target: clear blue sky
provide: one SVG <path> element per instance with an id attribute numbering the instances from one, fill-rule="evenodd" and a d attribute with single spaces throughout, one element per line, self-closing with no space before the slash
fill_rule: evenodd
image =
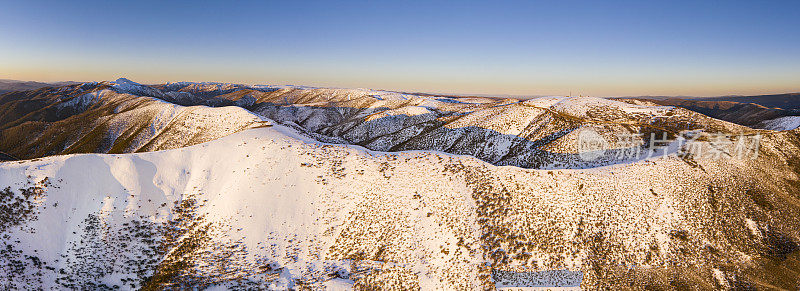
<path id="1" fill-rule="evenodd" d="M 348 1 L 284 1 L 280 2 L 208 1 L 4 1 L 0 6 L 0 78 L 34 80 L 110 80 L 124 76 L 143 83 L 170 81 L 216 81 L 271 84 L 297 84 L 342 87 L 362 87 L 413 91 L 500 94 L 587 94 L 603 96 L 640 95 L 702 95 L 749 94 L 800 91 L 800 1 L 540 1 L 460 2 L 396 1 L 374 2 Z"/>

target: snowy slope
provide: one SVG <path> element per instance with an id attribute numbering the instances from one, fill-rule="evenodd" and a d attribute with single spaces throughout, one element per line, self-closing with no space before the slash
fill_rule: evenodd
<path id="1" fill-rule="evenodd" d="M 761 128 L 771 130 L 776 130 L 781 131 L 788 130 L 792 130 L 800 127 L 800 116 L 785 116 L 787 117 L 782 117 L 774 119 L 764 121 L 755 126 L 758 128 Z"/>
<path id="2" fill-rule="evenodd" d="M 469 274 L 477 279 L 475 266 L 482 259 L 473 252 L 449 257 L 441 255 L 440 246 L 456 243 L 456 236 L 468 238 L 472 248 L 478 249 L 473 203 L 468 196 L 453 194 L 466 192 L 464 182 L 438 183 L 419 182 L 428 174 L 421 169 L 431 163 L 415 164 L 406 162 L 402 170 L 385 170 L 387 161 L 395 160 L 394 156 L 374 155 L 361 150 L 308 145 L 292 132 L 292 139 L 279 131 L 264 129 L 245 132 L 204 145 L 169 151 L 131 155 L 83 155 L 48 158 L 40 162 L 2 164 L 0 179 L 1 185 L 14 185 L 28 176 L 37 181 L 48 177 L 52 184 L 47 191 L 47 196 L 36 202 L 41 208 L 37 219 L 9 232 L 14 245 L 26 255 L 34 255 L 51 266 L 82 282 L 97 280 L 109 286 L 125 286 L 125 272 L 103 273 L 121 267 L 109 262 L 94 262 L 104 271 L 98 274 L 75 269 L 74 263 L 82 258 L 120 256 L 113 251 L 122 251 L 126 256 L 148 248 L 147 244 L 134 241 L 121 249 L 84 249 L 85 241 L 91 239 L 108 244 L 122 244 L 125 230 L 122 224 L 138 221 L 142 224 L 158 223 L 170 219 L 170 206 L 188 194 L 205 204 L 198 211 L 207 214 L 205 222 L 224 227 L 213 234 L 214 244 L 241 244 L 247 251 L 243 261 L 234 262 L 245 266 L 273 264 L 279 278 L 271 283 L 279 289 L 294 285 L 296 279 L 321 280 L 340 268 L 354 268 L 341 257 L 393 258 L 391 265 L 411 266 L 413 270 L 424 270 L 419 276 L 420 283 L 435 286 L 458 284 L 475 285 L 477 281 L 453 281 L 445 279 Z M 43 286 L 56 286 L 57 274 L 51 272 L 41 277 Z M 103 230 L 97 234 L 87 223 L 90 217 L 98 217 Z M 365 226 L 384 230 L 380 237 L 361 232 Z M 428 217 L 427 212 L 446 208 L 447 217 Z M 347 240 L 354 234 L 360 234 L 358 246 L 351 246 Z M 386 254 L 374 255 L 376 248 L 388 243 Z M 425 159 L 425 154 L 410 154 L 405 159 Z M 425 193 L 425 198 L 414 198 L 414 189 Z M 414 209 L 406 207 L 415 199 L 422 199 Z M 474 265 L 460 270 L 467 273 L 456 273 L 460 264 Z M 376 189 L 382 189 L 380 196 L 372 196 Z M 390 180 L 386 175 L 399 177 Z"/>
<path id="3" fill-rule="evenodd" d="M 270 122 L 240 107 L 232 106 L 214 108 L 205 106 L 181 106 L 150 97 L 145 97 L 116 92 L 118 84 L 110 88 L 97 87 L 86 93 L 82 91 L 66 96 L 58 94 L 52 95 L 55 99 L 54 104 L 27 115 L 13 124 L 4 124 L 7 128 L 0 131 L 0 136 L 7 142 L 2 145 L 2 149 L 15 156 L 26 158 L 42 157 L 46 155 L 88 152 L 103 153 L 117 153 L 149 151 L 177 148 L 209 141 L 246 129 L 270 125 Z M 122 88 L 140 88 L 145 86 L 123 83 Z M 59 119 L 50 117 L 34 118 L 39 114 L 45 116 L 64 116 Z M 35 116 L 29 121 L 25 119 L 29 116 Z"/>
<path id="4" fill-rule="evenodd" d="M 761 238 L 774 236 L 797 241 L 798 221 L 782 217 L 796 217 L 799 210 L 771 195 L 753 203 L 744 191 L 775 191 L 782 182 L 754 183 L 792 174 L 753 169 L 763 165 L 742 160 L 722 161 L 697 161 L 695 166 L 674 156 L 626 165 L 585 170 L 546 171 L 493 166 L 473 158 L 426 152 L 377 153 L 354 147 L 319 144 L 281 126 L 248 130 L 200 145 L 150 153 L 111 155 L 85 154 L 52 157 L 34 161 L 0 163 L 0 185 L 32 189 L 21 209 L 0 230 L 7 253 L 0 265 L 7 276 L 0 283 L 4 287 L 35 285 L 63 287 L 224 286 L 285 288 L 325 284 L 395 287 L 400 285 L 430 289 L 473 289 L 502 282 L 502 286 L 548 282 L 546 286 L 581 286 L 588 289 L 627 283 L 612 280 L 616 264 L 643 266 L 654 272 L 690 272 L 697 276 L 682 283 L 690 286 L 742 280 L 762 271 L 770 241 Z M 693 261 L 691 269 L 675 269 L 671 262 L 678 260 Z M 12 268 L 14 261 L 35 261 L 22 270 Z M 725 205 L 725 220 L 715 221 L 718 205 Z M 716 251 L 715 259 L 706 258 L 708 247 Z M 515 274 L 535 274 L 532 282 Z M 646 282 L 663 284 L 657 275 Z M 2 196 L 22 197 L 22 192 Z"/>

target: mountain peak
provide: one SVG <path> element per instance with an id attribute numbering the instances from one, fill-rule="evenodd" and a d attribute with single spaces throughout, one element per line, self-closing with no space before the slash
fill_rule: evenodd
<path id="1" fill-rule="evenodd" d="M 123 84 L 140 85 L 141 87 L 141 84 L 134 82 L 129 79 L 125 78 L 119 78 L 113 82 L 119 84 Z"/>
<path id="2" fill-rule="evenodd" d="M 155 97 L 165 97 L 164 93 L 154 88 L 134 82 L 126 78 L 118 78 L 114 83 L 112 87 L 116 91 L 120 93 L 125 93 L 135 95 Z"/>

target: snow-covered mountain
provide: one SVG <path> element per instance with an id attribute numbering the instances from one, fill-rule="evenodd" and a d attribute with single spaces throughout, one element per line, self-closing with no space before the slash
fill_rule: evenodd
<path id="1" fill-rule="evenodd" d="M 763 121 L 756 127 L 772 130 L 780 130 L 778 131 L 787 130 L 792 130 L 800 127 L 800 116 L 784 116 L 786 117 L 781 117 L 774 119 Z"/>
<path id="2" fill-rule="evenodd" d="M 547 97 L 530 100 L 420 96 L 383 91 L 197 83 L 177 83 L 149 86 L 118 80 L 0 96 L 0 111 L 16 114 L 0 117 L 1 150 L 19 158 L 38 159 L 0 162 L 0 253 L 0 285 L 6 289 L 36 287 L 47 289 L 145 289 L 223 287 L 229 288 L 488 289 L 522 286 L 563 286 L 590 289 L 679 289 L 794 288 L 800 279 L 796 271 L 800 266 L 800 131 L 756 131 L 683 109 L 634 100 L 625 102 L 594 98 Z M 763 134 L 758 157 L 702 158 L 675 154 L 626 161 L 610 160 L 588 163 L 576 156 L 575 135 L 588 128 L 608 138 L 620 133 L 691 132 Z M 613 146 L 642 149 L 643 139 L 634 144 Z M 700 139 L 697 144 L 710 147 L 714 141 Z"/>
<path id="3" fill-rule="evenodd" d="M 155 98 L 130 94 L 141 93 L 164 96 L 160 91 L 123 79 L 113 83 L 91 83 L 45 90 L 41 90 L 4 95 L 0 100 L 2 111 L 8 113 L 0 117 L 0 139 L 3 151 L 20 158 L 33 158 L 56 154 L 83 153 L 124 153 L 178 148 L 208 141 L 246 129 L 272 125 L 268 121 L 240 107 L 211 108 L 206 106 L 181 106 Z"/>
<path id="4" fill-rule="evenodd" d="M 638 150 L 648 143 L 651 134 L 668 133 L 673 136 L 696 130 L 734 134 L 751 131 L 746 127 L 710 118 L 685 109 L 632 100 L 622 101 L 585 97 L 543 97 L 530 100 L 423 96 L 365 89 L 335 89 L 286 86 L 253 86 L 213 83 L 171 83 L 155 86 L 145 86 L 125 79 L 115 81 L 67 87 L 37 93 L 34 99 L 24 94 L 5 102 L 5 108 L 18 108 L 39 99 L 35 111 L 12 119 L 0 129 L 11 141 L 2 150 L 21 158 L 32 158 L 53 154 L 85 152 L 108 152 L 115 153 L 153 150 L 183 146 L 205 141 L 256 125 L 254 121 L 262 117 L 294 128 L 318 140 L 334 143 L 358 145 L 377 151 L 431 150 L 462 155 L 470 155 L 493 164 L 543 169 L 582 168 L 614 164 L 619 151 Z M 588 163 L 578 158 L 577 137 L 584 129 L 600 133 L 611 145 L 606 155 Z M 166 129 L 186 138 L 172 139 L 173 145 L 159 146 L 163 142 L 150 140 L 168 138 L 158 131 Z M 616 137 L 623 135 L 640 135 L 631 141 L 618 141 Z M 19 135 L 30 135 L 32 131 L 38 139 L 20 139 Z M 207 109 L 228 106 L 225 111 Z M 211 116 L 223 111 L 224 116 Z M 195 131 L 204 136 L 194 137 Z M 42 148 L 31 144 L 49 146 Z"/>
<path id="5" fill-rule="evenodd" d="M 677 106 L 701 113 L 715 118 L 751 127 L 774 130 L 774 128 L 765 127 L 765 122 L 783 117 L 800 115 L 800 94 L 796 93 L 786 94 L 754 96 L 734 96 L 724 97 L 690 98 L 686 99 L 680 98 L 644 99 L 663 105 Z"/>

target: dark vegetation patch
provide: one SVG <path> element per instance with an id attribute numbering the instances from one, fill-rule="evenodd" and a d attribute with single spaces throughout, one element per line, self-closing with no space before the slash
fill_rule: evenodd
<path id="1" fill-rule="evenodd" d="M 796 252 L 800 249 L 800 245 L 790 237 L 770 227 L 761 228 L 763 246 L 760 250 L 761 254 L 774 260 L 781 261 L 786 259 L 788 255 Z"/>
<path id="2" fill-rule="evenodd" d="M 689 232 L 685 230 L 672 230 L 671 232 L 670 230 L 669 236 L 673 239 L 675 239 L 683 241 L 688 241 L 689 237 Z"/>
<path id="3" fill-rule="evenodd" d="M 392 268 L 390 269 L 373 271 L 354 283 L 354 290 L 364 291 L 379 290 L 421 290 L 418 277 L 416 274 L 408 270 L 397 268 Z"/>
<path id="4" fill-rule="evenodd" d="M 200 209 L 206 201 L 198 201 L 195 195 L 189 194 L 184 199 L 176 201 L 172 209 L 172 218 L 158 229 L 160 240 L 157 247 L 158 253 L 164 255 L 154 268 L 154 273 L 142 283 L 141 290 L 161 290 L 168 289 L 172 290 L 203 289 L 216 285 L 220 285 L 236 289 L 264 289 L 269 282 L 255 282 L 248 279 L 251 275 L 260 273 L 275 274 L 280 272 L 281 268 L 274 266 L 266 269 L 255 266 L 246 266 L 240 265 L 245 259 L 247 252 L 245 245 L 241 242 L 220 242 L 215 236 L 220 228 L 229 228 L 230 226 L 211 223 L 206 221 L 205 214 L 200 213 Z"/>
<path id="5" fill-rule="evenodd" d="M 745 193 L 757 206 L 765 210 L 773 210 L 774 207 L 768 195 L 764 190 L 756 189 L 746 189 Z"/>
<path id="6" fill-rule="evenodd" d="M 20 225 L 32 220 L 37 219 L 37 213 L 38 201 L 43 198 L 46 188 L 52 184 L 47 177 L 36 183 L 28 181 L 26 187 L 18 189 L 19 193 L 12 191 L 10 186 L 0 191 L 0 234 L 6 231 L 11 227 Z"/>
<path id="7" fill-rule="evenodd" d="M 34 254 L 24 252 L 21 248 L 19 240 L 13 240 L 8 232 L 10 228 L 21 227 L 20 231 L 33 231 L 24 227 L 25 223 L 38 219 L 38 206 L 44 196 L 46 190 L 51 184 L 47 177 L 37 182 L 32 182 L 28 176 L 28 182 L 16 192 L 9 187 L 0 190 L 0 273 L 3 277 L 0 281 L 0 289 L 7 290 L 19 290 L 26 289 L 32 286 L 41 286 L 44 273 L 52 268 Z"/>
<path id="8" fill-rule="evenodd" d="M 90 214 L 82 221 L 78 240 L 68 242 L 67 255 L 61 255 L 65 268 L 57 270 L 56 283 L 63 288 L 89 290 L 135 289 L 141 287 L 141 282 L 150 275 L 158 261 L 160 254 L 156 248 L 158 238 L 156 233 L 157 225 L 152 222 L 141 217 L 125 222 L 121 226 L 109 225 L 98 214 Z M 122 285 L 108 285 L 100 281 L 107 276 L 120 276 Z"/>

